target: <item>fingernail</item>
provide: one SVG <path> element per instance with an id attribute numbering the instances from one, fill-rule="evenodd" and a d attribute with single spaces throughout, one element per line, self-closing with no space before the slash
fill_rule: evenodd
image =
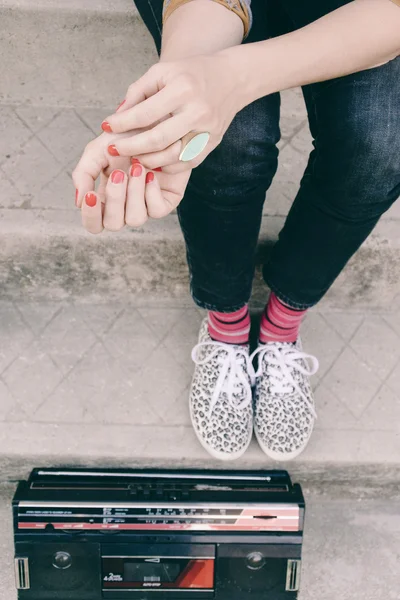
<path id="1" fill-rule="evenodd" d="M 126 99 L 124 99 L 119 105 L 116 110 L 117 112 L 123 105 L 124 103 L 125 105 Z"/>
<path id="2" fill-rule="evenodd" d="M 153 171 L 160 172 L 162 172 L 162 168 L 161 167 L 153 169 Z"/>
<path id="3" fill-rule="evenodd" d="M 102 130 L 109 133 L 112 133 L 112 129 L 108 121 L 103 121 L 101 125 Z"/>
<path id="4" fill-rule="evenodd" d="M 96 206 L 97 200 L 97 198 L 95 194 L 91 192 L 90 192 L 85 195 L 85 200 L 86 204 L 90 207 L 92 207 Z"/>
<path id="5" fill-rule="evenodd" d="M 130 173 L 132 177 L 140 177 L 142 173 L 142 166 L 139 164 L 133 164 L 131 168 L 131 169 Z"/>
<path id="6" fill-rule="evenodd" d="M 125 175 L 124 172 L 120 171 L 121 170 L 117 170 L 113 172 L 111 176 L 111 179 L 114 184 L 119 184 L 123 183 Z"/>
<path id="7" fill-rule="evenodd" d="M 153 182 L 155 177 L 153 172 L 148 172 L 146 176 L 146 184 Z"/>
<path id="8" fill-rule="evenodd" d="M 115 156 L 120 156 L 119 152 L 118 151 L 115 146 L 116 145 L 112 145 L 108 146 L 108 151 L 110 155 Z"/>
<path id="9" fill-rule="evenodd" d="M 76 206 L 78 206 L 78 202 L 79 192 L 77 188 L 76 190 L 75 198 L 75 202 Z"/>
<path id="10" fill-rule="evenodd" d="M 132 164 L 141 162 L 136 158 L 131 158 L 131 162 Z"/>

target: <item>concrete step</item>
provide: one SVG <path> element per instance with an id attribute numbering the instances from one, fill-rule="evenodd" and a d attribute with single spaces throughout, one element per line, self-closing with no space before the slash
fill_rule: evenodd
<path id="1" fill-rule="evenodd" d="M 127 87 L 145 71 L 156 59 L 154 45 L 131 0 L 120 0 L 116 2 L 70 0 L 31 2 L 27 0 L 8 1 L 0 7 L 0 16 L 3 34 L 0 43 L 1 54 L 3 59 L 0 66 L 0 76 L 2 83 L 0 91 L 0 102 L 61 106 L 117 106 L 125 94 Z"/>
<path id="2" fill-rule="evenodd" d="M 307 506 L 307 512 L 303 550 L 302 576 L 300 600 L 336 600 L 340 597 L 351 600 L 397 600 L 400 583 L 400 573 L 398 563 L 400 524 L 397 499 L 385 496 L 375 499 L 365 499 L 362 491 L 357 498 L 342 496 L 338 498 L 329 494 L 329 489 L 323 495 L 315 488 L 305 489 Z M 13 570 L 14 551 L 10 502 L 15 487 L 11 484 L 3 484 L 0 488 L 0 559 L 2 567 L 0 571 L 0 600 L 12 600 L 16 598 Z"/>
<path id="3" fill-rule="evenodd" d="M 139 230 L 125 230 L 117 234 L 105 233 L 100 236 L 90 236 L 82 228 L 77 211 L 23 210 L 2 209 L 0 213 L 0 236 L 2 243 L 0 262 L 0 280 L 1 298 L 9 300 L 23 299 L 32 301 L 72 299 L 78 302 L 156 302 L 160 300 L 182 306 L 190 304 L 188 293 L 188 276 L 183 239 L 175 214 L 159 221 L 151 221 Z M 400 257 L 400 245 L 397 222 L 382 221 L 375 232 L 351 261 L 322 302 L 324 307 L 375 310 L 387 308 L 400 301 L 400 281 L 397 274 Z M 260 240 L 259 263 L 265 261 L 284 219 L 270 216 L 264 218 Z M 258 272 L 254 286 L 254 302 L 257 307 L 265 302 L 266 288 Z"/>

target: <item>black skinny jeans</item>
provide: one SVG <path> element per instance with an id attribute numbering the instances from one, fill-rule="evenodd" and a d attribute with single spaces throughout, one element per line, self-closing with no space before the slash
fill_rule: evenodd
<path id="1" fill-rule="evenodd" d="M 266 283 L 289 306 L 304 309 L 316 304 L 324 295 L 352 256 L 372 231 L 380 218 L 400 195 L 400 57 L 384 65 L 348 76 L 306 86 L 303 89 L 314 146 L 296 198 L 263 272 Z M 193 173 L 178 213 L 186 244 L 193 300 L 201 307 L 222 312 L 234 311 L 243 306 L 250 298 L 255 266 L 255 256 L 265 196 L 277 169 L 280 102 L 280 94 L 272 94 L 248 106 L 237 115 L 221 143 Z M 262 40 L 302 27 L 344 4 L 343 0 L 252 0 L 254 26 L 246 43 Z M 136 0 L 136 5 L 160 49 L 162 0 Z"/>

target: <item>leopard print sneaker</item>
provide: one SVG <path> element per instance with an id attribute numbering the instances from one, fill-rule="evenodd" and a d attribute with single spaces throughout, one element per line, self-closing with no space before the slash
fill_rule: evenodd
<path id="1" fill-rule="evenodd" d="M 196 365 L 190 393 L 190 411 L 193 427 L 200 442 L 207 452 L 215 458 L 226 461 L 237 459 L 243 455 L 251 442 L 253 429 L 252 386 L 254 382 L 254 371 L 250 359 L 248 346 L 232 345 L 213 341 L 208 332 L 208 323 L 206 318 L 201 326 L 198 344 L 193 349 L 192 358 Z"/>
<path id="2" fill-rule="evenodd" d="M 255 399 L 255 417 L 254 428 L 257 439 L 263 451 L 272 459 L 280 461 L 290 460 L 298 456 L 304 450 L 307 445 L 312 433 L 316 416 L 313 397 L 309 377 L 317 372 L 319 365 L 318 360 L 313 356 L 303 353 L 300 339 L 295 343 L 272 342 L 265 344 L 260 344 L 257 350 L 251 356 L 252 361 L 258 355 L 258 369 L 255 374 L 256 378 Z"/>

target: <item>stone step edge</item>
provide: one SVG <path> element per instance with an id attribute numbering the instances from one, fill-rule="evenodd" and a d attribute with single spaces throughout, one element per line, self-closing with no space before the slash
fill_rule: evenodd
<path id="1" fill-rule="evenodd" d="M 176 240 L 182 240 L 177 214 L 171 214 L 161 219 L 150 219 L 141 228 L 133 229 L 126 227 L 117 233 L 104 231 L 98 236 L 94 236 L 86 232 L 82 226 L 79 211 L 67 209 L 53 210 L 36 208 L 32 209 L 14 209 L 0 208 L 0 236 L 19 235 L 26 237 L 47 236 L 56 236 L 80 238 L 88 240 L 113 238 L 113 242 L 135 237 L 150 238 L 168 236 Z M 388 244 L 400 252 L 400 238 L 398 231 L 400 219 L 387 220 L 382 219 L 362 247 L 387 248 Z M 283 226 L 286 217 L 279 215 L 271 215 L 263 213 L 260 240 L 267 238 L 272 242 L 276 241 L 279 232 Z"/>
<path id="2" fill-rule="evenodd" d="M 254 441 L 244 458 L 232 463 L 222 463 L 208 456 L 198 443 L 190 426 L 163 427 L 159 425 L 149 426 L 112 426 L 92 424 L 11 423 L 0 423 L 0 482 L 15 480 L 26 477 L 31 469 L 35 467 L 121 467 L 197 468 L 260 469 L 277 469 L 284 468 L 290 471 L 293 477 L 305 484 L 323 489 L 334 486 L 349 489 L 369 488 L 371 493 L 387 486 L 400 492 L 400 461 L 395 459 L 394 452 L 384 456 L 377 450 L 370 452 L 367 460 L 362 455 L 362 438 L 353 434 L 352 446 L 358 446 L 358 454 L 351 447 L 345 452 L 340 450 L 339 438 L 343 439 L 343 432 L 315 431 L 310 451 L 290 463 L 276 463 L 265 456 Z M 320 447 L 321 456 L 316 450 L 315 443 Z M 368 437 L 371 431 L 361 435 Z M 182 448 L 186 450 L 182 458 Z M 114 435 L 109 435 L 112 428 Z"/>
<path id="3" fill-rule="evenodd" d="M 3 300 L 16 300 L 22 296 L 25 301 L 40 301 L 45 298 L 55 300 L 90 298 L 100 303 L 109 300 L 151 301 L 156 298 L 186 304 L 188 299 L 188 275 L 183 239 L 176 215 L 170 215 L 165 219 L 149 221 L 143 228 L 136 230 L 126 229 L 116 234 L 109 232 L 94 237 L 83 229 L 78 211 L 45 211 L 0 209 L 0 238 L 2 242 L 2 252 L 0 260 L 0 284 Z M 393 310 L 400 307 L 400 282 L 396 273 L 400 258 L 400 239 L 398 235 L 398 221 L 382 221 L 378 228 L 350 262 L 322 301 L 325 308 L 341 309 L 350 307 L 368 310 Z M 284 221 L 282 217 L 263 218 L 258 255 L 258 265 L 265 261 Z M 253 300 L 261 305 L 265 302 L 266 289 L 258 269 L 253 290 Z M 165 271 L 166 263 L 171 267 Z"/>
<path id="4" fill-rule="evenodd" d="M 138 12 L 133 0 L 66 0 L 35 0 L 35 3 L 30 0 L 1 0 L 0 11 L 5 9 L 26 10 L 39 12 L 40 11 L 65 11 L 71 12 L 75 11 L 80 12 L 102 12 L 110 14 L 115 13 L 124 13 L 138 15 Z"/>

